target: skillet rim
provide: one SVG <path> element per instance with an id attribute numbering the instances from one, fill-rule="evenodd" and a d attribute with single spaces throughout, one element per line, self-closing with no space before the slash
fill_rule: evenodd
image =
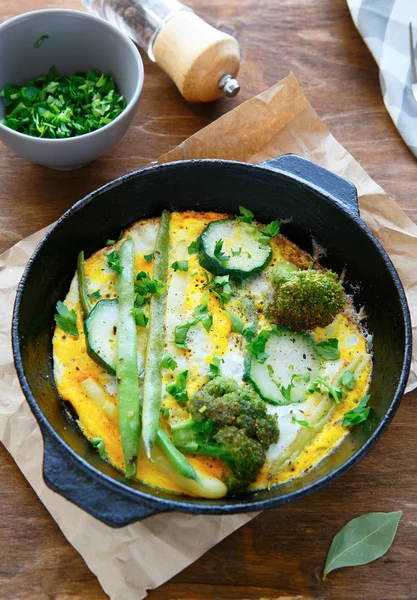
<path id="1" fill-rule="evenodd" d="M 319 186 L 283 168 L 265 162 L 256 164 L 222 159 L 193 159 L 150 165 L 121 176 L 92 191 L 74 204 L 53 224 L 42 239 L 29 259 L 17 289 L 12 318 L 12 346 L 15 367 L 22 390 L 40 427 L 46 448 L 46 439 L 58 445 L 62 451 L 67 452 L 82 470 L 114 493 L 119 494 L 150 509 L 149 515 L 170 511 L 174 511 L 195 514 L 232 514 L 249 512 L 282 506 L 302 498 L 329 485 L 352 468 L 369 453 L 386 430 L 398 408 L 405 390 L 411 364 L 412 340 L 411 319 L 407 299 L 398 274 L 390 258 L 378 240 L 371 232 L 360 217 L 359 212 Z M 219 505 L 210 504 L 210 500 L 200 498 L 189 500 L 165 498 L 138 490 L 112 478 L 98 470 L 69 446 L 48 422 L 30 389 L 23 366 L 18 332 L 21 303 L 27 279 L 40 251 L 48 242 L 50 236 L 58 231 L 63 223 L 99 197 L 104 192 L 122 185 L 127 181 L 154 171 L 176 169 L 180 167 L 191 167 L 195 165 L 209 167 L 230 166 L 256 172 L 260 169 L 273 174 L 277 173 L 296 182 L 302 187 L 312 190 L 325 201 L 338 209 L 348 218 L 354 222 L 376 247 L 392 278 L 399 295 L 404 323 L 405 346 L 401 373 L 396 391 L 389 407 L 377 428 L 365 443 L 344 463 L 317 481 L 300 489 L 281 496 L 256 500 L 257 491 L 251 491 L 236 497 L 226 497 L 227 504 Z M 245 498 L 250 500 L 242 503 L 239 498 Z"/>

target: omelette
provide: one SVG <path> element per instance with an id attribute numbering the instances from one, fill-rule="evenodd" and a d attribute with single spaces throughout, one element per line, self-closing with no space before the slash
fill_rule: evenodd
<path id="1" fill-rule="evenodd" d="M 114 367 L 118 328 L 117 279 L 122 271 L 118 261 L 121 248 L 127 238 L 133 242 L 136 299 L 134 310 L 138 364 L 138 386 L 142 385 L 147 365 L 151 365 L 160 379 L 159 428 L 175 441 L 175 428 L 190 418 L 190 404 L 208 384 L 222 378 L 256 399 L 278 432 L 263 452 L 261 462 L 246 489 L 252 490 L 269 489 L 311 470 L 348 435 L 350 425 L 363 420 L 372 370 L 372 357 L 367 343 L 369 339 L 350 298 L 344 293 L 344 306 L 327 325 L 300 332 L 272 322 L 268 307 L 273 291 L 273 277 L 279 263 L 304 272 L 312 271 L 327 272 L 317 261 L 278 232 L 279 225 L 268 228 L 256 222 L 249 211 L 243 209 L 241 219 L 214 212 L 171 212 L 169 225 L 168 266 L 165 281 L 155 280 L 156 242 L 161 221 L 159 217 L 138 221 L 84 261 L 83 274 L 91 315 L 86 318 L 80 299 L 80 271 L 75 273 L 63 304 L 66 316 L 73 315 L 75 330 L 69 330 L 58 317 L 53 339 L 54 376 L 60 397 L 72 405 L 81 431 L 99 452 L 101 457 L 120 471 L 126 472 L 118 397 L 118 376 Z M 227 482 L 230 466 L 219 456 L 181 450 L 186 460 L 198 477 L 192 479 L 177 471 L 157 445 L 149 454 L 141 436 L 138 446 L 134 477 L 150 486 L 179 494 L 206 497 L 220 497 L 229 493 Z M 151 297 L 164 297 L 162 361 L 156 366 L 147 356 L 152 342 Z M 196 418 L 204 421 L 207 405 L 203 403 Z M 204 242 L 206 255 L 200 252 Z"/>

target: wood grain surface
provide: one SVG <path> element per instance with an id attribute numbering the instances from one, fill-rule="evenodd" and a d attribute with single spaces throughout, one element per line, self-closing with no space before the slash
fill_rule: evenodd
<path id="1" fill-rule="evenodd" d="M 381 98 L 376 65 L 352 23 L 345 0 L 195 0 L 188 3 L 211 23 L 237 35 L 244 55 L 239 79 L 243 90 L 235 100 L 223 99 L 209 106 L 186 104 L 167 76 L 145 57 L 145 85 L 134 123 L 120 144 L 103 158 L 76 172 L 55 172 L 30 164 L 0 145 L 0 251 L 56 219 L 79 198 L 113 178 L 147 164 L 237 104 L 260 92 L 293 70 L 310 101 L 337 139 L 349 150 L 375 180 L 417 221 L 417 198 L 415 194 L 417 164 L 399 136 L 386 111 Z M 204 557 L 148 596 L 152 600 L 296 600 L 318 599 L 363 600 L 414 600 L 417 596 L 417 449 L 415 429 L 417 421 L 417 392 L 406 396 L 390 428 L 372 453 L 340 481 L 313 496 L 284 508 L 268 511 L 209 551 Z M 0 600 L 101 600 L 106 598 L 94 576 L 60 531 L 2 446 L 0 452 Z M 333 572 L 324 584 L 319 578 L 332 537 L 349 519 L 366 512 L 404 510 L 394 545 L 386 556 L 374 564 Z M 25 11 L 56 6 L 79 9 L 79 1 L 0 0 L 0 21 Z"/>

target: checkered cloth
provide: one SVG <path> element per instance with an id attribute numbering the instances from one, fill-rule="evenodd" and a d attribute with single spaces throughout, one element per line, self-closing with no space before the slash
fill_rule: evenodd
<path id="1" fill-rule="evenodd" d="M 384 102 L 389 113 L 400 134 L 412 152 L 417 158 L 417 103 L 414 99 L 411 92 L 411 65 L 409 23 L 413 22 L 414 40 L 417 44 L 417 0 L 347 0 L 348 5 L 354 22 L 378 64 L 380 69 L 380 81 Z"/>

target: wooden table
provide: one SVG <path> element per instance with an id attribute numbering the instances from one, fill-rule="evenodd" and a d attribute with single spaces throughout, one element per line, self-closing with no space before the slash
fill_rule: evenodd
<path id="1" fill-rule="evenodd" d="M 22 160 L 0 145 L 0 252 L 57 218 L 79 198 L 113 178 L 147 164 L 237 104 L 269 87 L 292 69 L 311 102 L 338 140 L 354 155 L 373 178 L 417 221 L 416 162 L 402 141 L 384 108 L 379 87 L 377 67 L 350 19 L 345 0 L 226 0 L 195 0 L 189 3 L 214 25 L 230 27 L 239 39 L 244 57 L 240 77 L 242 92 L 235 100 L 222 100 L 209 106 L 189 105 L 180 97 L 170 79 L 145 57 L 145 85 L 135 122 L 122 142 L 110 153 L 84 169 L 67 173 L 50 171 Z M 301 599 L 382 600 L 417 599 L 417 448 L 416 444 L 417 392 L 407 395 L 388 431 L 371 454 L 335 485 L 287 507 L 265 512 L 163 586 L 148 595 L 153 600 Z M 93 575 L 62 534 L 3 447 L 0 451 L 0 597 L 5 600 L 97 600 L 107 598 Z M 404 510 L 396 541 L 386 557 L 371 565 L 333 572 L 326 583 L 320 582 L 320 574 L 332 536 L 350 519 L 365 512 Z M 1 0 L 0 21 L 32 9 L 58 6 L 79 9 L 79 1 Z"/>

